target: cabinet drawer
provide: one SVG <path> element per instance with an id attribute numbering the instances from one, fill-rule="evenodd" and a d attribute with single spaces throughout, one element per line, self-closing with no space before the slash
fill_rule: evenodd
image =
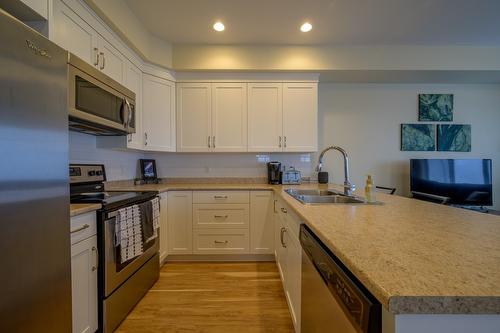
<path id="1" fill-rule="evenodd" d="M 247 229 L 194 229 L 193 234 L 194 254 L 242 254 L 249 253 L 249 234 Z"/>
<path id="2" fill-rule="evenodd" d="M 193 204 L 193 228 L 248 228 L 249 224 L 249 204 Z"/>
<path id="3" fill-rule="evenodd" d="M 70 222 L 71 228 L 70 226 L 71 238 L 71 245 L 97 234 L 96 225 L 96 211 L 87 213 L 71 217 Z"/>
<path id="4" fill-rule="evenodd" d="M 193 203 L 198 204 L 221 203 L 227 203 L 236 204 L 249 203 L 249 191 L 193 191 Z"/>

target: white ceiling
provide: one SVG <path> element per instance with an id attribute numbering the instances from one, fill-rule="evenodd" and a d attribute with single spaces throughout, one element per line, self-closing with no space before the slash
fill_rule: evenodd
<path id="1" fill-rule="evenodd" d="M 173 43 L 214 44 L 319 44 L 342 45 L 407 44 L 430 45 L 443 44 L 500 45 L 500 0 L 125 0 L 137 17 L 152 34 Z M 221 20 L 226 26 L 226 31 L 217 34 L 211 27 L 216 20 Z M 313 24 L 313 30 L 308 33 L 300 33 L 299 25 L 306 20 Z"/>

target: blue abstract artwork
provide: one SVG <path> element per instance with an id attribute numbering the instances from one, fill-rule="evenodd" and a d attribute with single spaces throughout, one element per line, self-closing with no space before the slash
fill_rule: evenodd
<path id="1" fill-rule="evenodd" d="M 465 152 L 471 152 L 471 125 L 450 125 L 440 124 L 437 128 L 437 133 L 438 151 Z"/>
<path id="2" fill-rule="evenodd" d="M 436 151 L 436 125 L 430 124 L 401 124 L 401 151 Z"/>
<path id="3" fill-rule="evenodd" d="M 419 94 L 419 121 L 453 121 L 453 108 L 454 100 L 452 94 Z"/>

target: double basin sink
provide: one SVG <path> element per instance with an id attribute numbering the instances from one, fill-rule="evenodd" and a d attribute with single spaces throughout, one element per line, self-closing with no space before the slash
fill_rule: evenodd
<path id="1" fill-rule="evenodd" d="M 340 192 L 332 190 L 298 189 L 285 189 L 285 192 L 303 204 L 363 204 L 367 202 L 364 198 L 356 196 L 348 196 Z"/>

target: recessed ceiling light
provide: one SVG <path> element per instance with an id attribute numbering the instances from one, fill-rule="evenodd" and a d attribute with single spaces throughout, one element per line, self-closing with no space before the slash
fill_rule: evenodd
<path id="1" fill-rule="evenodd" d="M 219 32 L 226 30 L 225 29 L 225 27 L 223 23 L 219 21 L 217 22 L 213 25 L 213 29 Z"/>
<path id="2" fill-rule="evenodd" d="M 303 32 L 308 32 L 312 30 L 312 25 L 310 23 L 306 22 L 301 25 L 300 30 Z"/>

